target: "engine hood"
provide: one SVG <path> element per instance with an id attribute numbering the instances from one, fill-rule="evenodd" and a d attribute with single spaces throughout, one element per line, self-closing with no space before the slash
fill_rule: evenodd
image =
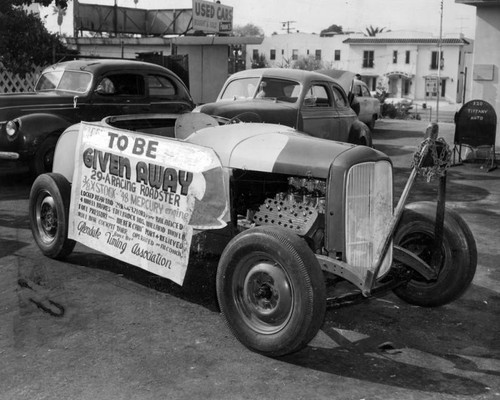
<path id="1" fill-rule="evenodd" d="M 203 105 L 197 108 L 199 111 L 209 115 L 224 117 L 229 119 L 244 113 L 252 113 L 258 115 L 259 122 L 275 124 L 286 124 L 284 125 L 295 127 L 297 122 L 297 108 L 293 105 L 289 103 L 280 102 L 268 100 L 251 99 L 253 100 L 220 101 Z"/>
<path id="2" fill-rule="evenodd" d="M 47 92 L 39 93 L 32 92 L 23 94 L 13 93 L 0 95 L 0 121 L 11 119 L 29 113 L 38 112 L 42 112 L 46 109 L 55 104 L 60 105 L 73 104 L 74 93 L 52 92 Z"/>
<path id="3" fill-rule="evenodd" d="M 302 176 L 310 176 L 322 179 L 328 178 L 330 168 L 334 163 L 344 168 L 348 168 L 354 163 L 379 160 L 389 158 L 384 154 L 371 148 L 363 146 L 356 146 L 340 142 L 315 138 L 292 129 L 281 125 L 253 123 L 240 123 L 202 129 L 189 136 L 185 141 L 213 148 L 218 155 L 224 167 Z"/>

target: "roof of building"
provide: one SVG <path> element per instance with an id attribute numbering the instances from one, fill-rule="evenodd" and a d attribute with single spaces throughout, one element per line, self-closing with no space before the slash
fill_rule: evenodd
<path id="1" fill-rule="evenodd" d="M 349 38 L 343 41 L 343 43 L 354 44 L 435 44 L 439 44 L 439 38 L 387 38 L 367 37 L 362 38 Z M 440 40 L 442 44 L 470 44 L 468 40 L 461 38 L 444 38 Z"/>
<path id="2" fill-rule="evenodd" d="M 362 38 L 349 38 L 343 41 L 343 43 L 354 44 L 364 44 L 362 45 L 371 44 L 375 45 L 396 44 L 439 44 L 439 38 L 387 38 L 367 37 Z M 450 44 L 465 45 L 470 44 L 469 41 L 463 38 L 442 38 L 441 41 L 442 44 Z"/>

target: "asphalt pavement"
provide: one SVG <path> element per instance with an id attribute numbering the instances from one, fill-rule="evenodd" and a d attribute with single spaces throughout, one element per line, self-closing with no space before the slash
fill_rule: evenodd
<path id="1" fill-rule="evenodd" d="M 310 345 L 298 353 L 277 359 L 267 358 L 251 352 L 236 341 L 223 323 L 218 310 L 214 286 L 217 258 L 194 254 L 183 287 L 78 245 L 65 262 L 44 258 L 32 239 L 27 210 L 31 181 L 24 170 L 13 171 L 0 168 L 0 333 L 0 400 L 65 399 L 367 399 L 500 399 L 500 249 L 498 244 L 500 227 L 500 168 L 490 172 L 475 163 L 452 166 L 447 173 L 447 205 L 461 214 L 474 234 L 478 250 L 478 268 L 472 285 L 462 298 L 444 307 L 432 309 L 409 306 L 392 294 L 349 306 L 328 310 L 322 329 Z M 374 146 L 390 155 L 395 166 L 395 198 L 399 196 L 409 172 L 413 154 L 423 138 L 428 121 L 380 120 L 374 132 Z M 436 199 L 437 186 L 420 178 L 410 196 L 411 201 Z M 439 124 L 441 136 L 453 144 L 454 125 Z"/>

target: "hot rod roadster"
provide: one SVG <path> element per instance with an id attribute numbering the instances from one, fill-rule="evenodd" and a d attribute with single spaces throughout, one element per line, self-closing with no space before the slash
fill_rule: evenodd
<path id="1" fill-rule="evenodd" d="M 328 304 L 339 304 L 355 296 L 365 298 L 389 289 L 410 304 L 426 307 L 441 306 L 458 298 L 468 287 L 474 276 L 477 256 L 474 238 L 463 219 L 441 201 L 405 204 L 411 184 L 420 168 L 430 168 L 447 150 L 430 138 L 421 148 L 409 184 L 393 209 L 393 170 L 390 158 L 375 149 L 311 137 L 283 125 L 248 123 L 220 125 L 212 118 L 198 112 L 180 115 L 144 115 L 108 117 L 99 123 L 74 125 L 62 134 L 56 147 L 53 172 L 39 176 L 32 186 L 29 207 L 32 232 L 42 253 L 55 259 L 69 255 L 77 241 L 181 284 L 189 261 L 189 252 L 197 236 L 215 232 L 226 238 L 218 266 L 216 281 L 217 296 L 222 314 L 232 332 L 248 348 L 265 355 L 280 356 L 296 351 L 307 345 L 321 327 Z M 348 294 L 335 294 L 335 287 L 342 284 L 350 287 Z"/>

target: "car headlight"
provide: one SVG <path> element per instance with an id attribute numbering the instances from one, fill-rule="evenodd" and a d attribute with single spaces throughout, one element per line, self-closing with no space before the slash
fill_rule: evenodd
<path id="1" fill-rule="evenodd" d="M 19 129 L 20 125 L 20 123 L 18 119 L 14 119 L 16 120 L 11 120 L 7 122 L 6 127 L 6 132 L 9 137 L 12 138 L 16 135 Z"/>

